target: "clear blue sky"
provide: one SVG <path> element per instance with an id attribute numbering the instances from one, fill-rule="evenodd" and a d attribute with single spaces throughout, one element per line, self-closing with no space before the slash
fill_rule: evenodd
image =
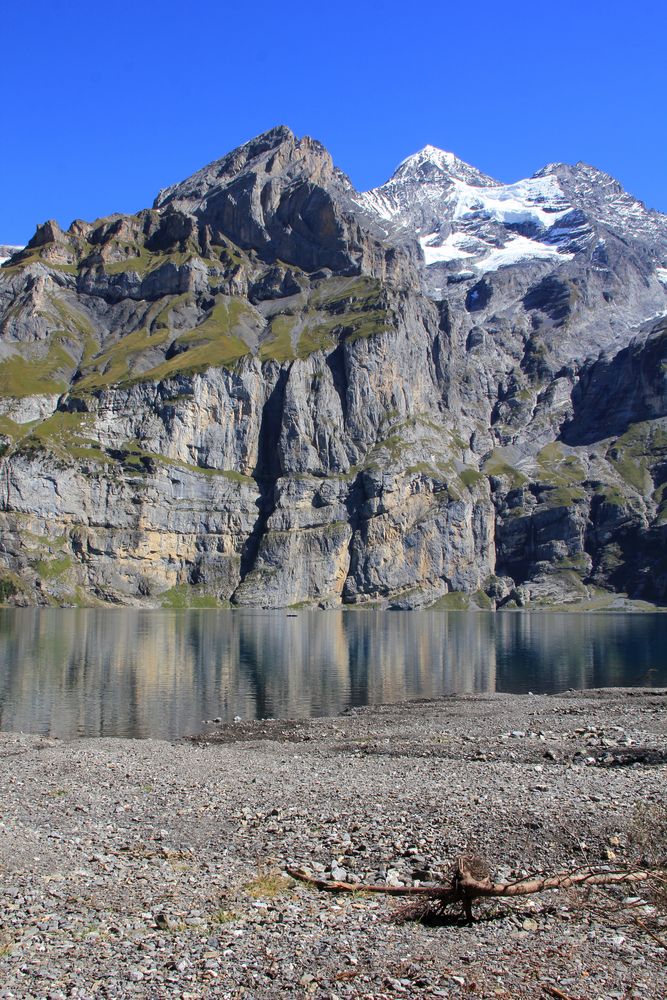
<path id="1" fill-rule="evenodd" d="M 428 142 L 446 149 L 506 182 L 529 175 L 547 162 L 585 160 L 615 175 L 629 191 L 653 207 L 667 212 L 667 84 L 665 74 L 666 7 L 661 0 L 562 0 L 549 4 L 526 0 L 404 0 L 400 3 L 340 0 L 335 3 L 220 0 L 120 0 L 98 4 L 85 0 L 17 0 L 4 6 L 0 28 L 0 77 L 3 86 L 0 148 L 0 242 L 24 243 L 37 223 L 54 216 L 65 227 L 76 217 L 90 219 L 116 211 L 132 212 L 149 205 L 159 188 L 182 178 L 256 134 L 280 123 L 321 140 L 360 190 L 385 181 L 399 161 Z"/>

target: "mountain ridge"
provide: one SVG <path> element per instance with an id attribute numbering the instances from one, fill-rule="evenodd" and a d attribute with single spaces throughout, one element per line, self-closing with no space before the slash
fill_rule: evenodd
<path id="1" fill-rule="evenodd" d="M 626 598 L 667 602 L 667 427 L 667 217 L 652 213 L 593 167 L 549 165 L 524 181 L 505 186 L 434 146 L 412 155 L 375 192 L 358 193 L 321 144 L 279 125 L 158 194 L 152 208 L 61 228 L 49 221 L 0 270 L 1 592 L 12 603 L 203 603 L 264 606 L 361 604 L 505 607 L 587 603 L 606 607 Z"/>

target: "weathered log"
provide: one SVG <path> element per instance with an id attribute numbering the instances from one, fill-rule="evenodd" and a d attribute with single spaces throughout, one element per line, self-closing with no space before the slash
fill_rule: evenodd
<path id="1" fill-rule="evenodd" d="M 641 870 L 617 871 L 584 869 L 573 872 L 563 872 L 550 876 L 532 876 L 513 882 L 493 883 L 489 880 L 478 880 L 470 876 L 464 868 L 451 884 L 408 886 L 396 886 L 384 884 L 351 883 L 317 878 L 299 869 L 287 868 L 287 872 L 291 877 L 324 891 L 336 892 L 377 893 L 400 896 L 415 895 L 443 899 L 451 897 L 453 902 L 465 895 L 473 898 L 524 895 L 551 889 L 568 888 L 575 885 L 610 885 L 643 881 L 651 877 L 652 872 Z"/>
<path id="2" fill-rule="evenodd" d="M 302 870 L 288 867 L 286 871 L 289 876 L 300 881 L 313 886 L 323 891 L 336 892 L 352 892 L 381 893 L 400 896 L 405 895 L 415 895 L 432 896 L 450 891 L 444 887 L 422 886 L 396 886 L 384 884 L 373 884 L 351 883 L 321 879 L 312 876 Z"/>
<path id="3" fill-rule="evenodd" d="M 395 896 L 416 896 L 436 902 L 441 906 L 458 903 L 462 905 L 466 919 L 472 920 L 472 901 L 481 898 L 505 898 L 579 886 L 615 885 L 640 882 L 651 878 L 656 873 L 640 869 L 584 868 L 561 872 L 548 876 L 533 875 L 511 882 L 492 882 L 490 877 L 479 878 L 471 873 L 471 858 L 458 858 L 451 880 L 437 885 L 399 886 L 331 881 L 315 877 L 299 869 L 288 868 L 287 872 L 292 877 L 323 891 L 335 892 L 380 893 Z"/>

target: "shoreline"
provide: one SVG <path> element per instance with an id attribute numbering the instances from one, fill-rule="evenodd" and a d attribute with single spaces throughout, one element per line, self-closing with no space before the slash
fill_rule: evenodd
<path id="1" fill-rule="evenodd" d="M 665 805 L 667 782 L 667 688 L 608 688 L 549 695 L 479 694 L 352 709 L 337 717 L 221 724 L 194 738 L 174 742 L 112 738 L 59 739 L 0 733 L 0 997 L 219 998 L 327 997 L 537 997 L 548 985 L 569 996 L 591 998 L 640 997 L 657 1000 L 667 994 L 665 952 L 633 919 L 645 911 L 622 903 L 642 890 L 566 890 L 480 907 L 473 927 L 391 923 L 398 904 L 390 899 L 323 894 L 284 878 L 285 867 L 307 867 L 319 876 L 407 885 L 442 878 L 457 854 L 476 853 L 487 859 L 497 877 L 632 859 L 631 833 L 639 804 Z"/>
<path id="2" fill-rule="evenodd" d="M 629 597 L 623 593 L 607 592 L 602 596 L 562 603 L 531 603 L 521 606 L 515 604 L 485 606 L 474 602 L 474 594 L 462 591 L 451 591 L 431 604 L 402 606 L 389 600 L 331 604 L 323 606 L 316 603 L 268 607 L 238 604 L 203 605 L 191 604 L 174 605 L 137 601 L 125 604 L 102 601 L 88 604 L 18 603 L 0 603 L 0 610 L 41 611 L 178 612 L 246 612 L 264 614 L 281 614 L 291 617 L 302 613 L 357 612 L 389 612 L 394 613 L 437 612 L 506 614 L 547 613 L 611 615 L 618 614 L 667 614 L 667 605 Z"/>

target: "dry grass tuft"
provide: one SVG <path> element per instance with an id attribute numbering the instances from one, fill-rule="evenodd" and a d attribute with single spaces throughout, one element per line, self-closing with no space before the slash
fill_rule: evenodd
<path id="1" fill-rule="evenodd" d="M 273 898 L 284 894 L 292 889 L 294 885 L 294 881 L 276 872 L 262 872 L 260 871 L 254 879 L 245 884 L 244 888 L 249 895 L 255 899 L 260 899 Z"/>

